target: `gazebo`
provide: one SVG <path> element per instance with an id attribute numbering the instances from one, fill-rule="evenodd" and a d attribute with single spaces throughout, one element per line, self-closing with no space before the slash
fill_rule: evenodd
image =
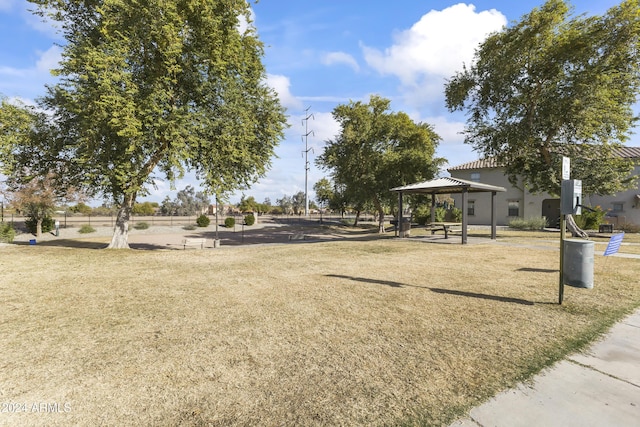
<path id="1" fill-rule="evenodd" d="M 497 192 L 506 192 L 506 188 L 477 182 L 448 177 L 444 177 L 437 179 L 394 188 L 389 191 L 398 191 L 398 226 L 401 226 L 403 218 L 403 194 L 431 194 L 431 222 L 435 222 L 435 198 L 436 194 L 462 193 L 462 244 L 467 244 L 467 233 L 468 217 L 467 207 L 468 203 L 467 199 L 468 193 L 481 192 L 491 192 L 491 239 L 496 240 L 496 206 L 495 201 Z"/>

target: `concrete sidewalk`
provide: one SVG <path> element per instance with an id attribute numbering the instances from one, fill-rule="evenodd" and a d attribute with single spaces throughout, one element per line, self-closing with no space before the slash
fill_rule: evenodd
<path id="1" fill-rule="evenodd" d="M 617 324 L 599 341 L 583 353 L 572 355 L 536 376 L 531 383 L 523 384 L 496 396 L 486 403 L 471 410 L 468 417 L 454 422 L 450 427 L 528 426 L 562 427 L 573 426 L 598 426 L 635 427 L 640 426 L 640 309 Z"/>

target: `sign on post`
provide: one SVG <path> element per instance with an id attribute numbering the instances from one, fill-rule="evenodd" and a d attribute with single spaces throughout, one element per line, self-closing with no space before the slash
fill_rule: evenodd
<path id="1" fill-rule="evenodd" d="M 624 233 L 620 233 L 612 236 L 603 255 L 606 256 L 612 255 L 618 252 L 619 249 L 621 245 L 624 235 Z"/>
<path id="2" fill-rule="evenodd" d="M 562 180 L 569 180 L 570 178 L 570 158 L 568 157 L 564 157 L 563 155 L 562 160 Z"/>

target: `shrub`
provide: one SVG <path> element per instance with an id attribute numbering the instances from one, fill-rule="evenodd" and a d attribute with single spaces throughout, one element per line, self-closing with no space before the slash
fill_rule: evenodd
<path id="1" fill-rule="evenodd" d="M 233 228 L 235 225 L 235 218 L 231 217 L 227 217 L 224 222 L 225 227 L 228 228 Z"/>
<path id="2" fill-rule="evenodd" d="M 149 228 L 149 224 L 146 222 L 137 222 L 133 227 L 134 229 L 139 230 L 145 230 Z"/>
<path id="3" fill-rule="evenodd" d="M 436 207 L 435 210 L 435 221 L 438 222 L 445 222 L 446 219 L 447 209 L 443 207 Z"/>
<path id="4" fill-rule="evenodd" d="M 50 217 L 45 217 L 42 222 L 42 233 L 48 232 L 54 229 L 55 225 L 55 220 Z M 37 223 L 36 219 L 32 218 L 27 218 L 25 221 L 25 225 L 27 229 L 30 233 L 36 233 Z"/>
<path id="5" fill-rule="evenodd" d="M 255 222 L 255 218 L 253 214 L 249 214 L 244 217 L 244 221 L 246 225 L 250 226 L 254 224 Z"/>
<path id="6" fill-rule="evenodd" d="M 78 231 L 78 232 L 82 234 L 86 234 L 91 233 L 96 231 L 96 229 L 89 225 L 85 225 L 87 224 L 83 225 L 82 225 Z"/>
<path id="7" fill-rule="evenodd" d="M 13 227 L 10 223 L 0 223 L 0 242 L 9 243 L 13 242 L 16 233 L 14 228 Z"/>
<path id="8" fill-rule="evenodd" d="M 454 207 L 453 207 L 451 208 L 450 208 L 445 217 L 449 220 L 453 221 L 454 222 L 461 222 L 462 220 L 462 210 L 458 208 Z"/>
<path id="9" fill-rule="evenodd" d="M 531 231 L 541 230 L 545 227 L 547 222 L 545 217 L 531 217 L 526 219 L 522 218 L 515 218 L 508 222 L 509 227 L 514 229 L 521 230 L 533 230 Z"/>
<path id="10" fill-rule="evenodd" d="M 618 226 L 617 225 L 618 230 L 628 233 L 640 233 L 640 226 L 637 225 L 632 223 L 625 223 L 627 224 L 622 224 Z"/>
<path id="11" fill-rule="evenodd" d="M 210 220 L 207 215 L 201 214 L 196 220 L 197 225 L 200 227 L 205 227 L 209 226 L 210 222 Z"/>
<path id="12" fill-rule="evenodd" d="M 593 230 L 598 229 L 600 224 L 602 224 L 605 215 L 605 211 L 604 211 L 598 206 L 591 210 L 583 207 L 581 215 L 574 215 L 574 219 L 578 227 L 584 230 Z"/>
<path id="13" fill-rule="evenodd" d="M 186 225 L 182 227 L 184 230 L 188 230 L 191 231 L 196 229 L 196 225 L 191 224 L 187 224 L 189 225 Z"/>
<path id="14" fill-rule="evenodd" d="M 414 209 L 412 213 L 413 218 L 412 221 L 420 225 L 424 225 L 430 222 L 431 216 L 430 207 L 425 205 L 421 205 Z"/>

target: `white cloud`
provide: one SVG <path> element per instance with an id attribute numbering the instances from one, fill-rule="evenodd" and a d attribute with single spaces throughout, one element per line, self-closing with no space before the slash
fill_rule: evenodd
<path id="1" fill-rule="evenodd" d="M 322 55 L 322 64 L 327 65 L 343 64 L 352 68 L 356 72 L 358 72 L 360 68 L 357 62 L 353 57 L 353 56 L 344 52 L 330 52 Z"/>
<path id="2" fill-rule="evenodd" d="M 16 2 L 15 0 L 0 0 L 0 11 L 10 11 L 13 7 Z"/>
<path id="3" fill-rule="evenodd" d="M 238 18 L 239 20 L 237 28 L 239 33 L 244 34 L 246 30 L 247 30 L 251 27 L 250 26 L 254 27 L 255 18 L 255 14 L 252 8 L 250 6 L 249 9 L 249 17 L 250 21 L 248 22 L 246 17 L 244 15 L 240 15 Z"/>
<path id="4" fill-rule="evenodd" d="M 42 94 L 45 84 L 49 84 L 55 82 L 56 78 L 51 75 L 50 70 L 57 67 L 61 57 L 61 49 L 57 46 L 52 46 L 46 51 L 37 53 L 38 57 L 36 61 L 31 66 L 26 68 L 4 67 L 0 65 L 0 93 L 9 96 L 18 96 L 26 98 L 36 98 Z"/>
<path id="5" fill-rule="evenodd" d="M 367 63 L 381 74 L 398 76 L 404 86 L 415 86 L 421 83 L 425 76 L 449 77 L 461 68 L 462 64 L 471 62 L 476 47 L 485 39 L 488 34 L 499 30 L 507 24 L 506 17 L 494 9 L 475 13 L 475 6 L 461 3 L 440 11 L 432 10 L 426 14 L 408 30 L 402 31 L 395 35 L 393 45 L 382 51 L 362 45 L 362 49 Z"/>
<path id="6" fill-rule="evenodd" d="M 36 64 L 36 68 L 37 72 L 48 73 L 53 69 L 58 68 L 60 62 L 62 58 L 62 50 L 59 46 L 55 45 L 46 51 L 41 54 Z"/>
<path id="7" fill-rule="evenodd" d="M 276 91 L 283 106 L 289 109 L 295 109 L 299 110 L 302 109 L 302 103 L 299 99 L 292 95 L 289 88 L 291 84 L 289 78 L 285 76 L 281 75 L 267 74 L 267 84 Z"/>

